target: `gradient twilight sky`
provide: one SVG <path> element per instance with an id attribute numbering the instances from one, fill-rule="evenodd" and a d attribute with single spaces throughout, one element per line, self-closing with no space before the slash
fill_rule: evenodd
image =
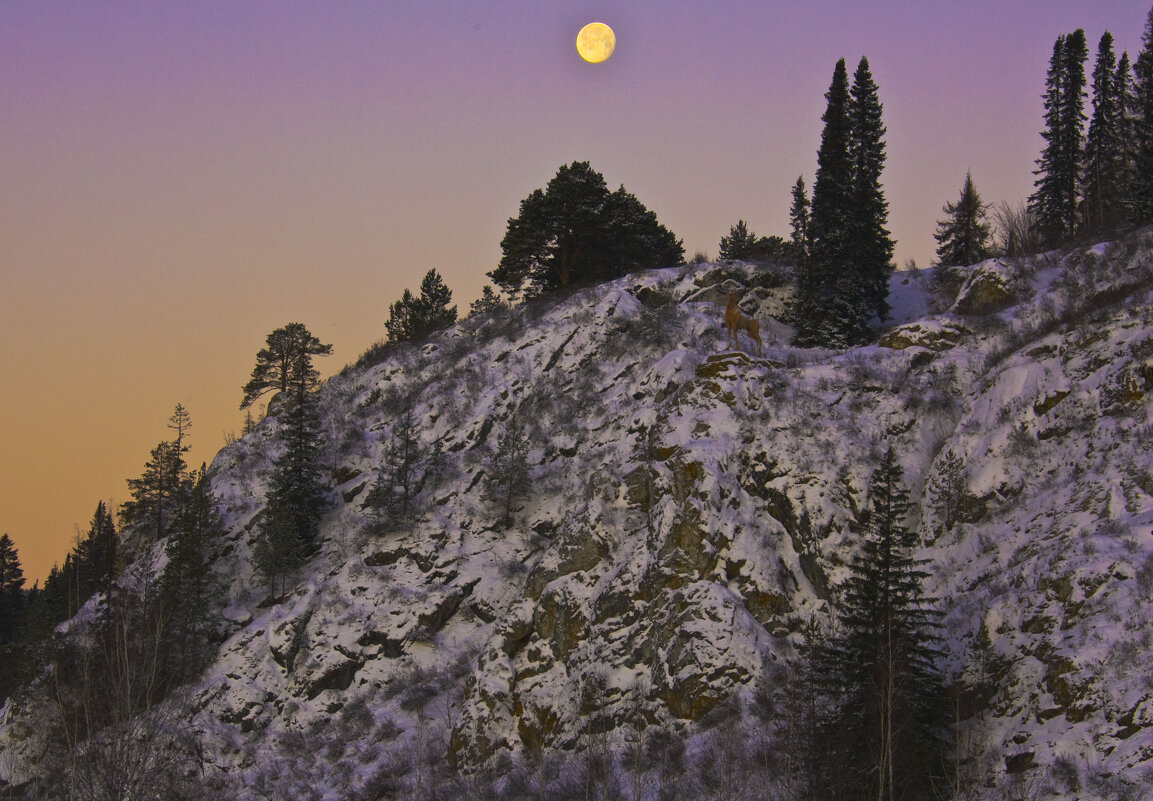
<path id="1" fill-rule="evenodd" d="M 30 584 L 63 557 L 101 498 L 117 506 L 127 497 L 125 478 L 138 476 L 177 401 L 192 413 L 193 461 L 211 460 L 227 432 L 241 427 L 240 390 L 269 331 L 300 320 L 336 351 L 317 366 L 330 375 L 383 337 L 388 305 L 435 266 L 464 312 L 499 259 L 501 238 L 521 199 L 547 183 L 563 163 L 588 159 L 613 189 L 622 183 L 694 252 L 716 256 L 719 239 L 742 217 L 756 233 L 788 235 L 789 192 L 798 174 L 811 186 L 826 91 L 838 57 L 852 69 L 867 54 L 883 101 L 889 159 L 884 177 L 898 262 L 930 263 L 942 204 L 956 199 L 968 169 L 985 201 L 1020 201 L 1032 191 L 1034 162 L 1041 148 L 1041 96 L 1050 52 L 1056 35 L 1084 27 L 1093 55 L 1105 29 L 1135 58 L 1151 0 L 804 1 L 730 0 L 377 0 L 373 2 L 6 0 L 0 4 L 0 531 L 14 538 Z M 594 19 L 611 24 L 619 39 L 614 57 L 599 66 L 581 62 L 573 45 L 578 28 Z"/>

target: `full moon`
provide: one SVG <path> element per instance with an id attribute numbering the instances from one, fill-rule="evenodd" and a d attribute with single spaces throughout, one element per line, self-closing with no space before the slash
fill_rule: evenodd
<path id="1" fill-rule="evenodd" d="M 593 22 L 586 25 L 581 29 L 576 38 L 576 47 L 581 58 L 590 63 L 600 63 L 606 60 L 613 54 L 615 47 L 615 34 L 609 26 L 600 22 Z"/>

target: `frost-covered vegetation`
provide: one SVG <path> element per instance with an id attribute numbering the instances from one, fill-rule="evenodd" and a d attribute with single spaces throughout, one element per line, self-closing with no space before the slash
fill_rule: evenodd
<path id="1" fill-rule="evenodd" d="M 116 697 L 117 688 L 85 686 L 92 654 L 134 651 L 147 625 L 111 631 L 94 625 L 105 596 L 98 593 L 58 637 L 67 654 L 5 706 L 0 725 L 0 777 L 17 797 L 58 797 L 64 780 L 76 797 L 108 776 L 137 778 L 133 797 L 336 798 L 793 798 L 829 784 L 828 674 L 812 643 L 840 636 L 866 544 L 876 472 L 890 449 L 896 458 L 924 594 L 940 617 L 933 667 L 941 690 L 934 726 L 941 745 L 922 793 L 957 798 L 1140 798 L 1153 778 L 1153 674 L 1147 665 L 1153 639 L 1153 461 L 1148 414 L 1153 391 L 1153 235 L 1146 230 L 1109 246 L 893 276 L 890 298 L 895 320 L 876 344 L 844 351 L 790 348 L 791 328 L 779 321 L 792 288 L 777 272 L 742 264 L 698 264 L 630 275 L 568 296 L 477 314 L 421 342 L 397 344 L 324 383 L 317 395 L 320 470 L 328 500 L 311 553 L 270 591 L 254 559 L 284 423 L 272 416 L 216 455 L 206 479 L 217 499 L 223 530 L 206 545 L 216 588 L 209 602 L 213 651 L 194 679 L 162 697 L 144 698 L 86 740 L 74 722 L 94 709 L 86 692 Z M 743 311 L 762 320 L 763 359 L 727 349 L 721 312 L 727 291 L 744 289 Z M 168 559 L 166 545 L 142 536 L 135 566 L 121 573 L 118 597 L 144 599 Z"/>

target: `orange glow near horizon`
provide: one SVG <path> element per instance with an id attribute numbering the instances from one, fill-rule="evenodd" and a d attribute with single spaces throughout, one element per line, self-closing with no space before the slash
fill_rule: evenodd
<path id="1" fill-rule="evenodd" d="M 218 0 L 189 4 L 119 0 L 94 5 L 18 0 L 0 5 L 0 281 L 0 531 L 14 538 L 30 586 L 64 557 L 101 499 L 116 507 L 127 498 L 125 479 L 139 475 L 178 401 L 192 414 L 190 462 L 208 461 L 241 424 L 240 390 L 269 331 L 298 320 L 335 351 L 317 366 L 329 375 L 384 337 L 388 306 L 435 266 L 464 312 L 498 261 L 507 219 L 565 163 L 588 160 L 612 188 L 623 184 L 684 242 L 686 255 L 711 254 L 739 218 L 758 234 L 788 235 L 789 192 L 799 174 L 811 188 L 826 91 L 836 59 L 868 56 L 884 105 L 888 158 L 884 178 L 898 262 L 930 263 L 941 205 L 955 199 L 968 170 L 984 200 L 1019 202 L 1032 191 L 1047 60 L 1056 35 L 1084 27 L 1092 50 L 1106 28 L 1135 59 L 1150 0 L 991 2 L 917 7 L 901 2 L 774 4 L 640 0 L 626 5 L 573 7 L 571 2 L 329 4 L 307 1 L 276 9 Z M 629 46 L 592 70 L 573 51 L 573 32 L 590 19 L 604 19 Z"/>

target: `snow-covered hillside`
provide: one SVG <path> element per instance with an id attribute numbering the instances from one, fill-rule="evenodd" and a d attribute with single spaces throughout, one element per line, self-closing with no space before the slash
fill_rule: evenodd
<path id="1" fill-rule="evenodd" d="M 418 346 L 391 350 L 376 364 L 328 380 L 321 393 L 335 504 L 322 523 L 322 545 L 285 598 L 270 601 L 252 569 L 252 543 L 271 467 L 274 418 L 217 455 L 210 472 L 230 530 L 215 565 L 228 582 L 222 610 L 233 632 L 187 701 L 210 770 L 236 777 L 238 798 L 367 796 L 393 773 L 411 783 L 419 754 L 433 753 L 467 768 L 590 750 L 603 741 L 621 750 L 639 730 L 661 728 L 702 745 L 723 725 L 754 733 L 764 722 L 745 712 L 795 658 L 803 626 L 827 614 L 859 538 L 850 525 L 866 499 L 868 478 L 889 446 L 899 454 L 946 627 L 946 676 L 985 669 L 995 687 L 981 716 L 963 721 L 965 769 L 996 798 L 1008 791 L 1092 799 L 1146 785 L 1153 748 L 1153 450 L 1148 412 L 1153 395 L 1153 234 L 1083 251 L 893 277 L 895 320 L 876 345 L 840 352 L 793 349 L 779 316 L 788 290 L 778 274 L 742 264 L 694 265 L 635 275 L 557 301 L 465 321 Z M 397 421 L 411 411 L 423 453 L 439 442 L 448 459 L 438 481 L 424 481 L 412 523 L 383 532 L 365 502 Z M 513 415 L 529 429 L 532 487 L 506 530 L 483 492 L 490 452 Z M 0 727 L 0 776 L 16 782 L 35 772 L 35 741 L 14 710 Z M 747 289 L 742 308 L 761 319 L 764 353 L 729 349 L 723 324 L 725 292 Z M 951 528 L 930 500 L 950 454 L 961 459 L 964 501 Z M 982 626 L 992 645 L 977 656 Z"/>

